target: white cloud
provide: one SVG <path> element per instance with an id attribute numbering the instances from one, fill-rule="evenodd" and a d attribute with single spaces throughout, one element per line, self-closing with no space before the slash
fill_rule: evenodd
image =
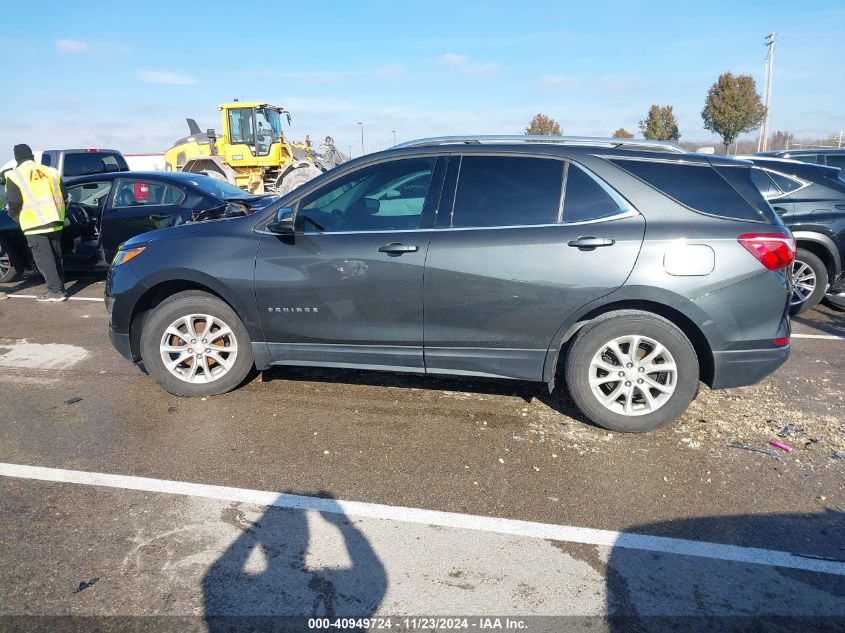
<path id="1" fill-rule="evenodd" d="M 177 85 L 192 85 L 197 84 L 197 80 L 187 76 L 165 71 L 159 71 L 139 70 L 136 75 L 140 81 L 146 83 Z"/>
<path id="2" fill-rule="evenodd" d="M 475 75 L 492 74 L 497 72 L 502 68 L 499 64 L 491 62 L 474 62 L 466 55 L 453 53 L 442 54 L 439 59 L 440 63 L 453 69 L 457 72 L 464 75 Z"/>
<path id="3" fill-rule="evenodd" d="M 542 87 L 547 88 L 559 88 L 564 87 L 570 84 L 570 79 L 563 75 L 553 74 L 542 75 L 538 80 L 538 84 Z"/>
<path id="4" fill-rule="evenodd" d="M 56 41 L 55 46 L 58 51 L 63 54 L 83 54 L 89 52 L 92 46 L 88 42 L 70 39 L 61 39 Z"/>

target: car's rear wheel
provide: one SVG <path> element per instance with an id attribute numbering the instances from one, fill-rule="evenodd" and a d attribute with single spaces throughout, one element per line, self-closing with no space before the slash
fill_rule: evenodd
<path id="1" fill-rule="evenodd" d="M 21 273 L 16 255 L 11 249 L 4 238 L 0 237 L 0 283 L 7 283 L 15 281 Z"/>
<path id="2" fill-rule="evenodd" d="M 565 375 L 570 394 L 578 407 L 590 420 L 607 429 L 625 432 L 644 432 L 658 428 L 678 418 L 696 395 L 699 383 L 699 364 L 695 350 L 683 332 L 667 319 L 645 311 L 621 310 L 603 315 L 583 328 L 572 343 L 566 358 Z"/>
<path id="3" fill-rule="evenodd" d="M 793 294 L 791 300 L 791 314 L 796 315 L 811 310 L 821 301 L 828 286 L 828 274 L 827 269 L 823 261 L 813 253 L 804 249 L 798 249 L 792 268 L 793 286 Z"/>
<path id="4" fill-rule="evenodd" d="M 158 306 L 148 318 L 141 336 L 141 353 L 145 368 L 162 387 L 174 395 L 187 397 L 217 395 L 230 391 L 242 383 L 253 366 L 253 356 L 249 336 L 240 318 L 227 304 L 216 297 L 200 292 L 190 291 L 175 295 Z"/>

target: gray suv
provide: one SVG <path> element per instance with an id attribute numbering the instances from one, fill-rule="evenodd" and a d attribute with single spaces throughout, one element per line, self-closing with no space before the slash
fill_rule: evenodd
<path id="1" fill-rule="evenodd" d="M 754 384 L 785 362 L 789 353 L 790 266 L 795 255 L 794 239 L 753 184 L 750 162 L 679 152 L 673 146 L 631 141 L 529 137 L 423 139 L 346 163 L 291 192 L 266 211 L 247 217 L 186 225 L 140 235 L 123 244 L 109 272 L 106 301 L 113 344 L 128 359 L 140 363 L 167 391 L 180 396 L 218 395 L 239 386 L 252 370 L 278 365 L 308 365 L 501 378 L 545 383 L 551 391 L 560 368 L 574 402 L 591 421 L 614 431 L 646 431 L 668 423 L 684 412 L 703 381 L 714 389 Z"/>

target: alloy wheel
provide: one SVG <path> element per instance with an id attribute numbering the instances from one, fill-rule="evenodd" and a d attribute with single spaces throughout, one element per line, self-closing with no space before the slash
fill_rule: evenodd
<path id="1" fill-rule="evenodd" d="M 805 301 L 812 295 L 816 288 L 817 280 L 816 275 L 812 268 L 805 262 L 798 260 L 794 260 L 792 268 L 793 288 L 793 292 L 791 300 L 791 305 L 796 306 L 801 304 Z"/>
<path id="2" fill-rule="evenodd" d="M 652 413 L 666 404 L 674 393 L 678 382 L 678 370 L 674 359 L 666 347 L 656 340 L 645 336 L 628 335 L 615 338 L 601 346 L 594 356 L 589 367 L 589 383 L 593 394 L 602 405 L 613 412 L 627 416 L 637 416 Z"/>
<path id="3" fill-rule="evenodd" d="M 4 277 L 10 270 L 12 266 L 10 256 L 8 252 L 4 250 L 2 244 L 0 244 L 0 278 Z"/>
<path id="4" fill-rule="evenodd" d="M 184 381 L 195 384 L 210 383 L 220 378 L 230 370 L 234 364 L 238 353 L 238 346 L 233 330 L 222 320 L 214 316 L 201 314 L 191 314 L 178 318 L 165 330 L 160 342 L 160 354 L 165 367 L 171 374 Z"/>

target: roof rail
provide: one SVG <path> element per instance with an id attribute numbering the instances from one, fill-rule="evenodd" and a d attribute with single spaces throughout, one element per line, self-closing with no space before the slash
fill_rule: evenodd
<path id="1" fill-rule="evenodd" d="M 462 144 L 473 145 L 480 144 L 515 143 L 557 144 L 575 146 L 592 146 L 622 149 L 642 149 L 662 151 L 677 153 L 688 153 L 683 148 L 673 143 L 665 141 L 654 141 L 642 139 L 627 139 L 581 136 L 525 135 L 488 135 L 466 136 L 446 136 L 426 138 L 405 142 L 394 146 L 394 148 L 401 148 L 455 144 Z"/>

